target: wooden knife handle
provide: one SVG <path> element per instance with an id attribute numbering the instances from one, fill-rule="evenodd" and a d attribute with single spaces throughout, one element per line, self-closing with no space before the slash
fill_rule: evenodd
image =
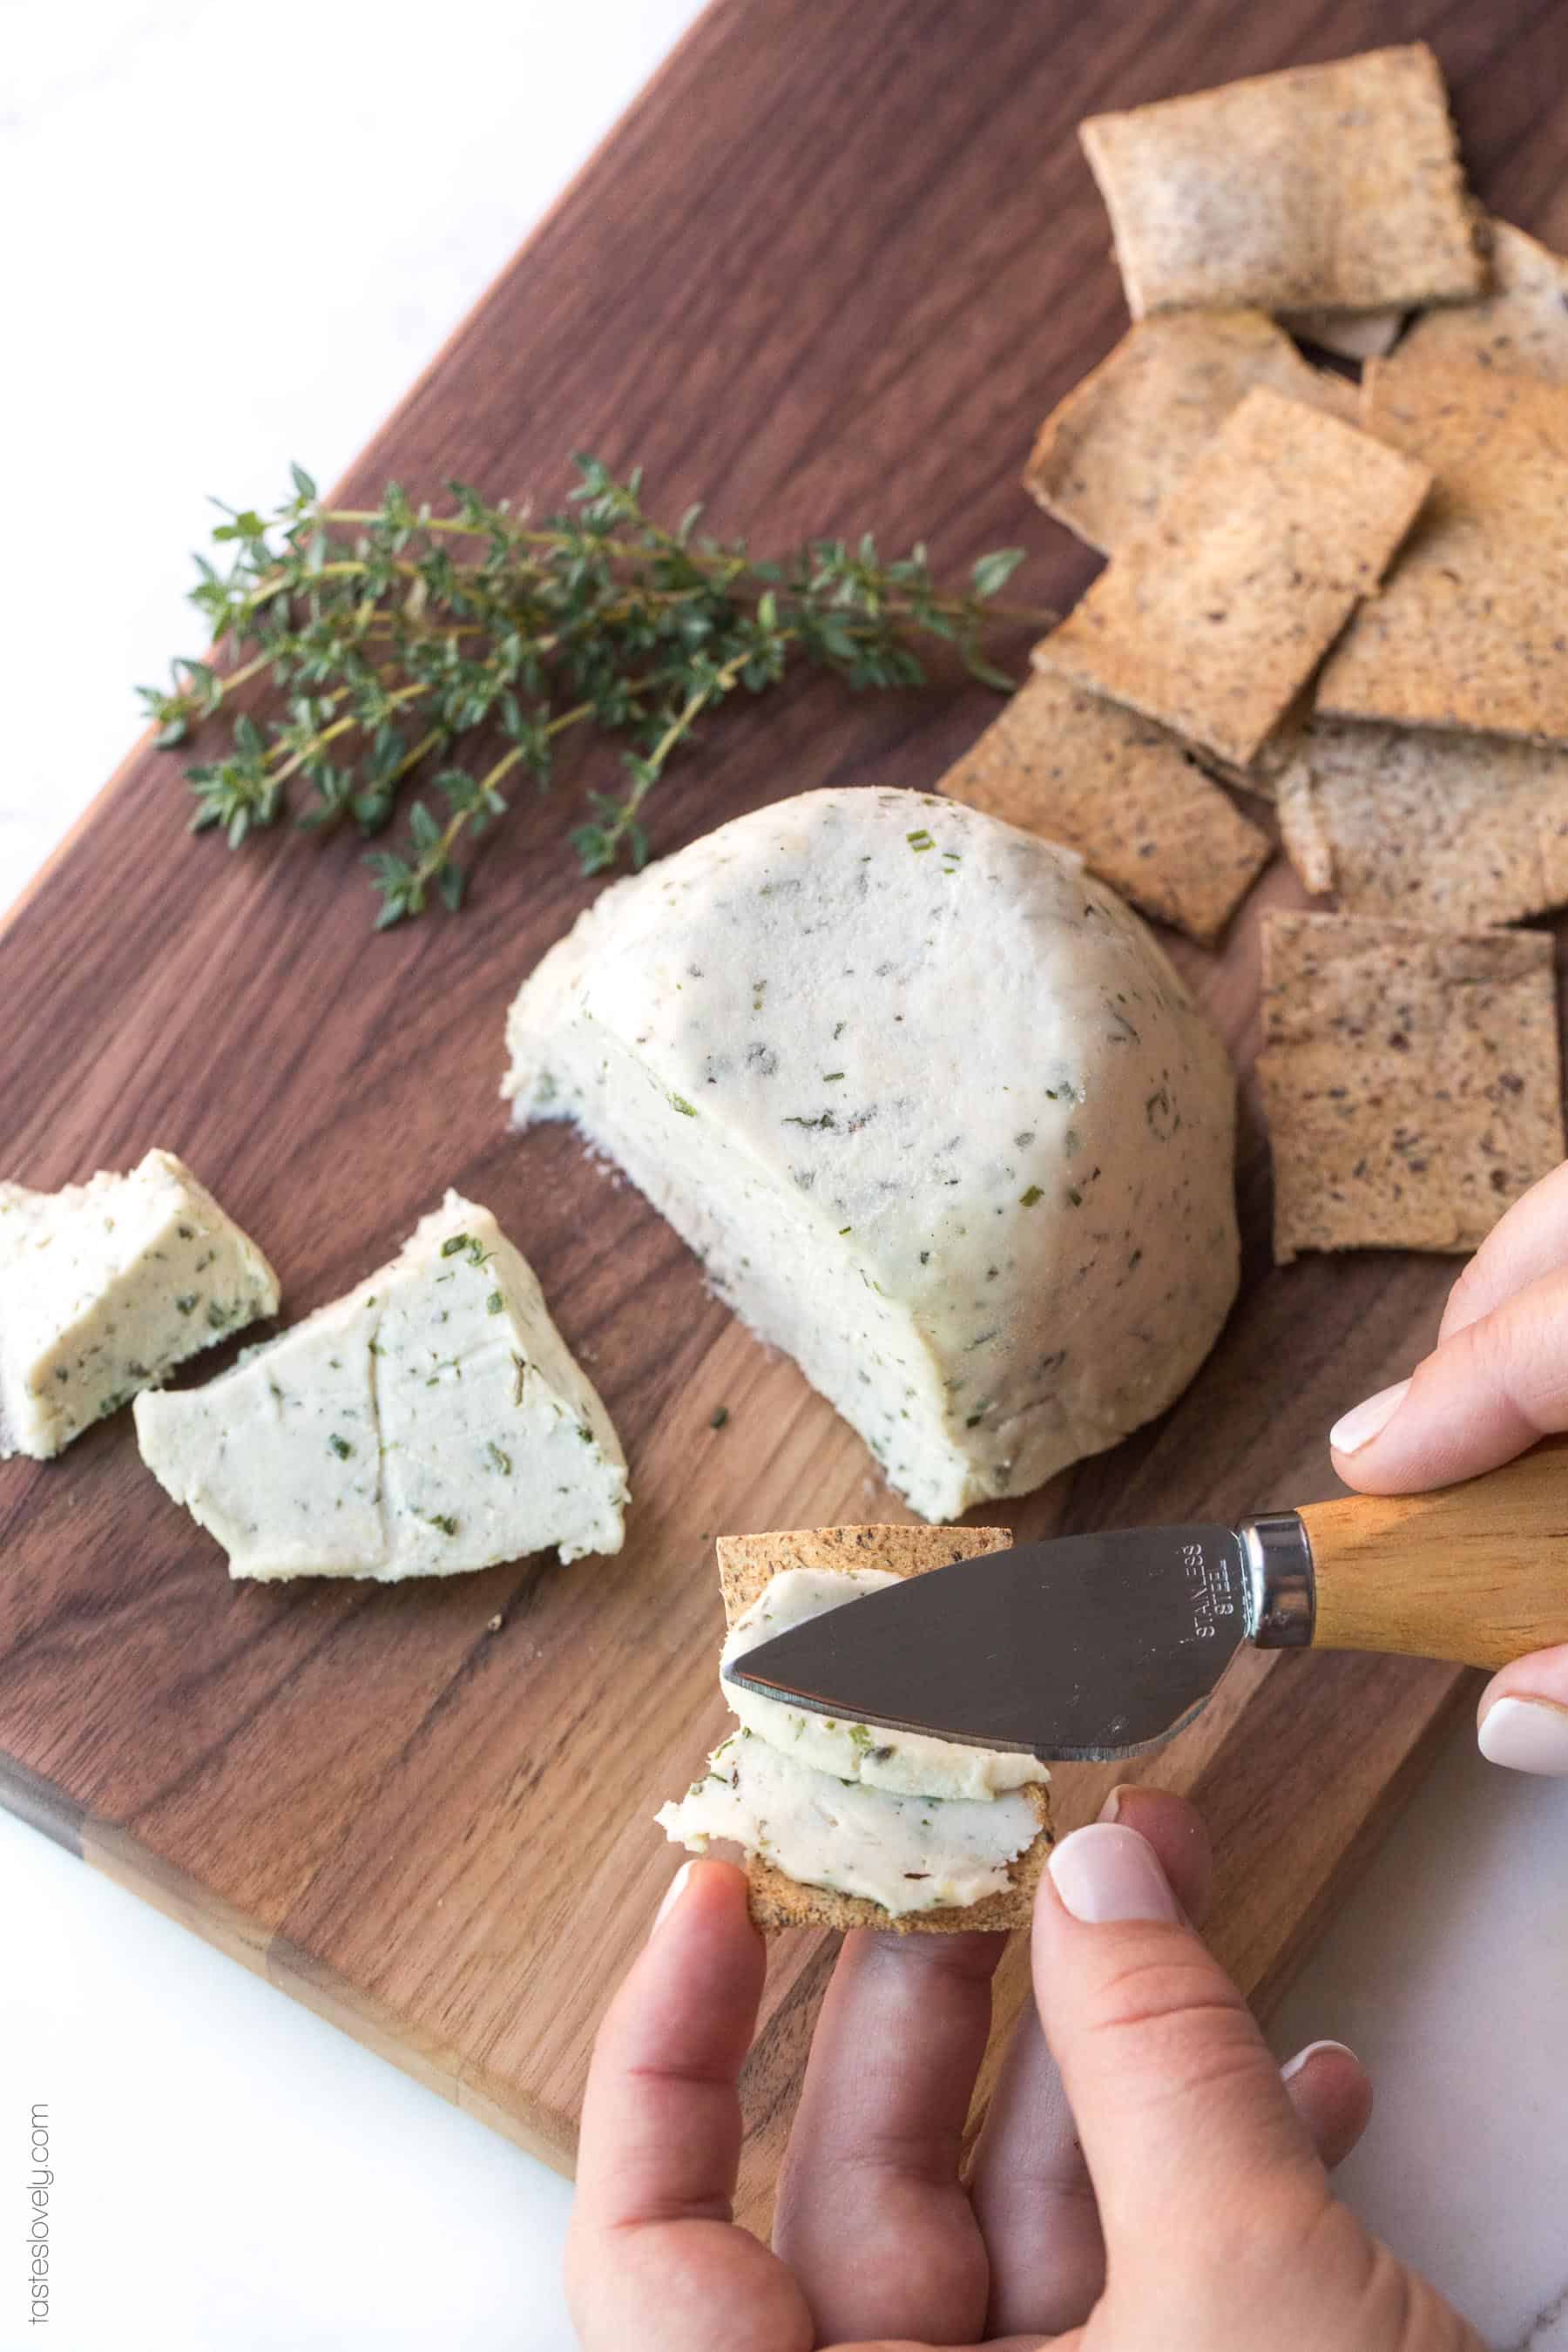
<path id="1" fill-rule="evenodd" d="M 1550 1438 L 1500 1469 L 1458 1485 L 1423 1494 L 1387 1497 L 1355 1495 L 1300 1508 L 1312 1552 L 1315 1587 L 1314 1647 L 1389 1652 L 1495 1669 L 1529 1652 L 1568 1642 L 1568 1436 Z"/>

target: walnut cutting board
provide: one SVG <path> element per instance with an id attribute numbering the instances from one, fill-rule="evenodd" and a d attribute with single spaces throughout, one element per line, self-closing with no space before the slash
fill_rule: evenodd
<path id="1" fill-rule="evenodd" d="M 0 935 L 0 1169 L 51 1187 L 163 1145 L 184 1154 L 277 1263 L 295 1318 L 385 1259 L 449 1181 L 492 1207 L 526 1253 L 625 1436 L 637 1497 L 621 1557 L 563 1569 L 547 1558 L 419 1587 L 232 1587 L 220 1555 L 140 1469 L 128 1415 L 93 1432 L 56 1465 L 0 1464 L 0 1797 L 51 1834 L 526 2146 L 567 2167 L 592 2032 L 675 1864 L 647 1818 L 717 1736 L 715 1531 L 905 1516 L 829 1407 L 732 1322 L 668 1228 L 557 1129 L 512 1138 L 498 1104 L 503 1010 L 521 976 L 588 898 L 564 840 L 584 782 L 610 780 L 614 753 L 585 757 L 545 800 L 522 793 L 466 912 L 373 939 L 355 845 L 272 835 L 238 857 L 188 836 L 177 760 L 138 751 Z M 876 530 L 885 551 L 923 535 L 948 573 L 997 543 L 1028 547 L 1011 594 L 1065 607 L 1094 566 L 1016 488 L 1034 427 L 1124 324 L 1105 219 L 1072 134 L 1080 114 L 1426 31 L 1447 65 L 1474 179 L 1487 202 L 1558 245 L 1568 243 L 1568 16 L 1552 0 L 1491 5 L 1075 6 L 1065 0 L 720 0 L 367 451 L 343 488 L 360 505 L 392 474 L 420 494 L 451 476 L 553 502 L 573 446 L 645 468 L 658 512 L 707 498 L 711 525 L 772 549 L 805 533 Z M 1387 1255 L 1270 1268 L 1267 1158 L 1248 1080 L 1238 1168 L 1247 1254 L 1243 1296 L 1212 1361 L 1164 1421 L 1005 1513 L 1021 1536 L 1139 1518 L 1217 1517 L 1330 1490 L 1323 1432 L 1336 1412 L 1402 1370 L 1433 1332 L 1451 1263 Z M 1247 1656 L 1198 1726 L 1153 1760 L 1151 1777 L 1196 1795 L 1219 1846 L 1218 1948 L 1259 2000 L 1274 1993 L 1414 1784 L 1467 1685 L 1454 1670 L 1383 1660 Z M 925 692 L 854 698 L 818 680 L 717 719 L 651 803 L 657 853 L 771 797 L 821 782 L 931 783 L 995 709 L 985 691 L 950 680 Z M 763 2032 L 747 2072 L 743 2214 L 763 2216 L 832 1940 L 795 1936 L 775 1944 Z M 1247 1072 L 1257 1042 L 1258 911 L 1300 896 L 1277 865 L 1215 956 L 1172 944 Z M 1058 1816 L 1090 1814 L 1112 1775 L 1064 1769 Z M 1015 1953 L 998 1996 L 1009 2014 L 1022 1985 Z"/>

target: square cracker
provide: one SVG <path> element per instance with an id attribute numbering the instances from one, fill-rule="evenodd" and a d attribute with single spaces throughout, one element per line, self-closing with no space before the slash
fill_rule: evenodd
<path id="1" fill-rule="evenodd" d="M 872 1567 L 907 1577 L 1011 1546 L 1011 1532 L 1001 1528 L 932 1528 L 898 1525 L 836 1528 L 719 1538 L 717 1547 L 726 1624 L 731 1626 L 777 1573 L 789 1569 L 847 1570 Z M 983 1928 L 1009 1928 L 1028 1924 L 1036 1888 L 1052 1841 L 1047 1786 L 1031 1783 L 1025 1791 L 1037 1814 L 1041 1832 L 1010 1867 L 1008 1889 L 968 1906 L 952 1906 L 893 1916 L 871 1901 L 799 1883 L 756 1856 L 745 1861 L 753 1921 L 765 1930 L 807 1926 L 843 1929 L 868 1927 L 900 1932 L 961 1932 Z"/>
<path id="2" fill-rule="evenodd" d="M 1458 933 L 1349 916 L 1270 913 L 1263 921 L 1264 1049 L 1258 1066 L 1275 1167 L 1275 1260 L 1286 1265 L 1300 1251 L 1380 1247 L 1466 1253 L 1478 1245 L 1512 1202 L 1563 1158 L 1563 1136 L 1552 940 L 1543 934 L 1499 930 Z"/>
<path id="3" fill-rule="evenodd" d="M 1429 47 L 1421 42 L 1256 78 L 1082 122 L 1079 134 L 1110 215 L 1117 256 L 1133 317 L 1163 309 L 1250 304 L 1267 310 L 1367 310 L 1471 297 L 1486 283 L 1440 69 Z"/>
<path id="4" fill-rule="evenodd" d="M 1147 523 L 1162 498 L 1179 480 L 1245 394 L 1257 383 L 1354 421 L 1358 404 L 1357 389 L 1343 377 L 1310 366 L 1283 331 L 1258 310 L 1174 312 L 1135 322 L 1106 359 L 1067 394 L 1042 425 L 1024 477 L 1025 487 L 1046 510 L 1104 552 L 1112 551 Z"/>
<path id="5" fill-rule="evenodd" d="M 1475 363 L 1505 373 L 1527 373 L 1560 383 L 1568 383 L 1568 257 L 1556 254 L 1506 222 L 1489 223 L 1493 289 L 1476 302 L 1427 311 L 1416 320 L 1399 349 L 1397 363 Z"/>
<path id="6" fill-rule="evenodd" d="M 1173 737 L 1157 724 L 1042 670 L 1022 687 L 966 756 L 940 780 L 942 793 L 1079 851 L 1090 869 L 1146 912 L 1206 943 L 1214 940 L 1273 852 L 1268 835 L 1241 814 Z"/>
<path id="7" fill-rule="evenodd" d="M 1432 499 L 1380 595 L 1364 606 L 1323 669 L 1316 706 L 1333 715 L 1568 741 L 1568 385 L 1470 365 L 1446 367 L 1401 358 L 1369 362 L 1362 393 L 1366 430 L 1429 466 L 1437 478 Z"/>
<path id="8" fill-rule="evenodd" d="M 1249 765 L 1363 596 L 1374 587 L 1427 493 L 1427 467 L 1339 420 L 1259 385 L 1247 394 L 1138 535 L 1121 549 L 1071 614 L 1035 649 L 1037 662 L 1152 718 L 1189 740 L 1242 766 Z"/>
<path id="9" fill-rule="evenodd" d="M 1320 718 L 1278 790 L 1279 816 L 1286 851 L 1309 889 L 1337 892 L 1342 911 L 1392 917 L 1458 929 L 1511 921 L 1568 903 L 1568 751 L 1505 738 Z"/>

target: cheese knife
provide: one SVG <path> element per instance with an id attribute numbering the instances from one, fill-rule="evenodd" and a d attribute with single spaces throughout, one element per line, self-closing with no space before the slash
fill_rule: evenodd
<path id="1" fill-rule="evenodd" d="M 1076 1534 L 959 1561 L 820 1614 L 729 1661 L 725 1679 L 801 1710 L 1055 1760 L 1111 1760 L 1155 1748 L 1189 1722 L 1209 1700 L 1239 1647 L 1375 1651 L 1494 1669 L 1532 1650 L 1568 1641 L 1568 1438 L 1551 1438 L 1496 1472 L 1426 1494 L 1388 1497 L 1356 1495 L 1240 1520 Z"/>

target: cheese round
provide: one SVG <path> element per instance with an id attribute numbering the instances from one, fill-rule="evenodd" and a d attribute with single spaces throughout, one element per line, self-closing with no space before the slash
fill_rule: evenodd
<path id="1" fill-rule="evenodd" d="M 955 802 L 869 786 L 812 792 L 749 814 L 604 892 L 524 983 L 510 1014 L 508 1095 L 517 1121 L 567 1118 L 622 1167 L 703 1259 L 713 1285 L 763 1339 L 787 1351 L 866 1440 L 892 1484 L 924 1517 L 948 1520 L 981 1499 L 1026 1493 L 1076 1459 L 1109 1445 L 1173 1402 L 1213 1345 L 1237 1288 L 1238 1249 L 1233 1190 L 1234 1082 L 1223 1045 L 1143 924 L 1068 850 Z"/>

